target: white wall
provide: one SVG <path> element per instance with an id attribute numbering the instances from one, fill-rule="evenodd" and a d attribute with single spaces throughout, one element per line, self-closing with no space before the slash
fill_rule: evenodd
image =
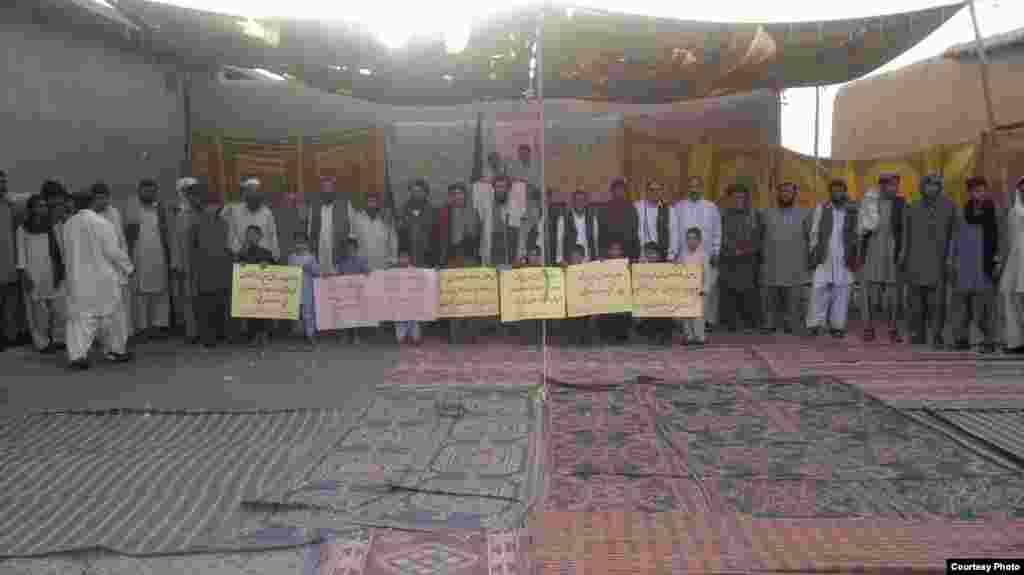
<path id="1" fill-rule="evenodd" d="M 174 69 L 152 64 L 140 54 L 131 53 L 103 38 L 103 34 L 57 22 L 36 22 L 22 7 L 0 2 L 0 46 L 6 66 L 0 90 L 6 97 L 0 112 L 0 168 L 7 170 L 13 193 L 37 192 L 44 179 L 58 177 L 73 191 L 103 178 L 113 188 L 116 203 L 122 204 L 133 195 L 139 178 L 157 178 L 165 192 L 173 194 L 173 184 L 186 151 L 182 90 L 169 90 L 165 73 Z"/>

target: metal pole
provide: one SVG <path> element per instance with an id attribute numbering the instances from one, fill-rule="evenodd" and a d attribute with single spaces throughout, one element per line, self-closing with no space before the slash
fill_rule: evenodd
<path id="1" fill-rule="evenodd" d="M 543 37 L 544 33 L 544 20 L 547 6 L 542 4 L 536 37 L 536 60 L 537 100 L 539 104 L 540 136 L 538 145 L 540 160 L 539 169 L 541 208 L 541 222 L 537 229 L 541 236 L 540 240 L 542 258 L 542 265 L 547 266 L 548 237 L 547 228 L 549 224 L 548 218 L 547 189 L 545 179 L 545 166 L 546 154 L 545 150 L 546 130 L 544 95 L 543 91 L 544 75 Z M 548 369 L 547 320 L 542 320 L 541 329 L 542 361 L 542 388 L 546 397 Z"/>
<path id="2" fill-rule="evenodd" d="M 994 136 L 997 127 L 994 112 L 991 94 L 987 56 L 984 41 L 981 35 L 976 13 L 975 0 L 970 0 L 969 5 L 970 13 L 976 38 L 976 46 L 977 52 L 980 62 L 980 66 L 984 99 L 985 99 L 988 122 L 990 130 Z"/>

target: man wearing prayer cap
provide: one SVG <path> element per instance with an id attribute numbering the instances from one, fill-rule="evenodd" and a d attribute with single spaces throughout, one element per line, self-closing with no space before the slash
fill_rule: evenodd
<path id="1" fill-rule="evenodd" d="M 270 251 L 278 261 L 281 256 L 279 248 L 276 220 L 271 210 L 265 203 L 260 180 L 254 177 L 248 177 L 242 179 L 241 186 L 242 202 L 226 207 L 223 214 L 229 225 L 229 246 L 232 252 L 237 254 L 242 250 L 245 240 L 246 231 L 250 225 L 260 227 L 262 233 L 259 245 Z"/>
<path id="2" fill-rule="evenodd" d="M 913 344 L 925 345 L 930 331 L 933 337 L 932 343 L 937 349 L 944 346 L 946 284 L 952 263 L 952 246 L 957 230 L 956 208 L 950 200 L 943 195 L 943 181 L 940 175 L 930 174 L 923 178 L 921 184 L 921 198 L 906 209 L 902 233 L 903 237 L 899 265 L 908 286 L 911 312 L 911 328 Z"/>
<path id="3" fill-rule="evenodd" d="M 901 307 L 902 289 L 896 267 L 901 245 L 902 222 L 904 207 L 903 199 L 898 197 L 899 175 L 894 173 L 882 173 L 879 177 L 879 187 L 867 192 L 862 203 L 859 234 L 861 239 L 865 263 L 861 273 L 862 297 L 861 310 L 865 324 L 863 337 L 866 342 L 876 338 L 875 326 L 880 320 L 887 329 L 890 343 L 902 342 L 897 323 L 896 311 Z"/>
<path id="4" fill-rule="evenodd" d="M 350 208 L 349 194 L 336 190 L 336 178 L 332 176 L 323 176 L 320 182 L 320 191 L 309 215 L 309 236 L 313 251 L 317 256 L 322 270 L 329 274 L 334 271 L 336 260 L 345 255 L 347 246 L 346 239 L 350 234 L 349 216 Z"/>
<path id="5" fill-rule="evenodd" d="M 183 177 L 176 183 L 176 189 L 180 202 L 172 223 L 171 260 L 172 294 L 177 323 L 184 326 L 186 341 L 191 344 L 198 343 L 199 332 L 194 309 L 195 294 L 193 287 L 193 267 L 191 263 L 191 250 L 188 246 L 192 228 L 200 216 L 203 192 L 197 179 L 192 177 Z"/>

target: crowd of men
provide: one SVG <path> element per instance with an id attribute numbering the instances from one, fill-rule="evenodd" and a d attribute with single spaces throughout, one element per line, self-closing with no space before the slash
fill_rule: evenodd
<path id="1" fill-rule="evenodd" d="M 622 178 L 610 184 L 610 202 L 592 206 L 587 190 L 575 190 L 568 207 L 542 209 L 538 173 L 524 145 L 513 163 L 491 154 L 486 175 L 470 185 L 451 184 L 443 207 L 432 205 L 427 181 L 412 181 L 407 202 L 396 208 L 377 191 L 358 201 L 344 190 L 345 183 L 326 176 L 312 203 L 300 204 L 291 196 L 272 209 L 256 177 L 241 181 L 241 203 L 224 205 L 201 181 L 187 176 L 177 181 L 178 202 L 165 202 L 155 181 L 140 181 L 132 207 L 123 214 L 111 204 L 111 191 L 102 181 L 71 195 L 59 181 L 48 181 L 21 207 L 9 199 L 5 174 L 0 171 L 0 305 L 4 347 L 16 344 L 21 317 L 38 352 L 53 353 L 66 348 L 71 367 L 88 369 L 88 351 L 97 342 L 111 361 L 130 361 L 129 342 L 165 337 L 176 327 L 190 344 L 212 345 L 243 336 L 260 343 L 288 331 L 316 339 L 311 280 L 302 294 L 302 317 L 298 323 L 229 320 L 232 265 L 236 262 L 300 265 L 308 277 L 364 273 L 397 265 L 420 267 L 562 265 L 607 259 L 696 263 L 704 267 L 704 321 L 634 320 L 628 314 L 558 321 L 555 331 L 569 343 L 624 342 L 637 335 L 667 344 L 679 328 L 688 344 L 703 344 L 708 330 L 845 336 L 854 284 L 858 284 L 864 341 L 886 336 L 891 341 L 943 347 L 947 318 L 953 322 L 953 348 L 970 350 L 972 321 L 983 335 L 980 352 L 1024 352 L 1024 177 L 1011 189 L 1009 209 L 998 209 L 983 177 L 968 180 L 969 199 L 962 208 L 945 196 L 942 178 L 932 175 L 922 179 L 920 200 L 909 204 L 898 194 L 899 175 L 885 173 L 860 202 L 853 202 L 842 179 L 830 182 L 829 200 L 809 210 L 798 206 L 799 187 L 789 181 L 778 186 L 775 207 L 753 210 L 750 190 L 738 183 L 725 188 L 719 206 L 708 200 L 702 179 L 690 177 L 685 198 L 673 203 L 657 178 L 646 181 L 644 200 L 629 201 Z M 444 321 L 451 342 L 474 340 L 491 332 L 537 341 L 538 321 L 505 327 L 489 319 Z M 419 323 L 395 325 L 398 340 L 418 342 L 423 338 Z M 350 342 L 375 335 L 355 328 L 343 334 Z"/>

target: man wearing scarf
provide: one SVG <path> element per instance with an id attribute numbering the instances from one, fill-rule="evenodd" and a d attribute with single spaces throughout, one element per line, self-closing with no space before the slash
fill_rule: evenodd
<path id="1" fill-rule="evenodd" d="M 439 265 L 446 267 L 460 267 L 464 259 L 473 253 L 478 245 L 481 226 L 479 215 L 468 202 L 466 186 L 462 182 L 449 185 L 448 192 L 447 205 L 440 209 L 435 220 L 434 239 L 439 258 Z"/>
<path id="2" fill-rule="evenodd" d="M 14 204 L 8 196 L 7 177 L 5 172 L 0 171 L 0 321 L 5 322 L 0 333 L 0 353 L 8 347 L 14 345 L 18 335 L 17 330 L 20 299 L 17 267 L 16 240 L 16 209 Z"/>
<path id="3" fill-rule="evenodd" d="M 970 335 L 970 324 L 973 318 L 984 338 L 981 349 L 982 353 L 993 353 L 996 348 L 995 309 L 996 299 L 995 288 L 995 268 L 999 234 L 996 206 L 989 196 L 987 183 L 984 178 L 976 177 L 967 180 L 968 199 L 952 247 L 953 269 L 954 273 L 952 305 L 954 344 L 957 350 L 971 350 Z"/>
<path id="4" fill-rule="evenodd" d="M 572 209 L 566 214 L 558 218 L 556 226 L 556 262 L 560 264 L 567 262 L 571 255 L 578 245 L 583 248 L 583 262 L 596 260 L 599 256 L 598 248 L 600 237 L 597 216 L 589 209 L 587 194 L 584 190 L 577 190 L 572 197 Z"/>
<path id="5" fill-rule="evenodd" d="M 857 210 L 848 200 L 846 182 L 837 179 L 830 182 L 830 202 L 818 206 L 812 215 L 809 246 L 810 250 L 809 267 L 813 272 L 813 286 L 807 326 L 811 336 L 819 336 L 826 324 L 835 338 L 845 337 L 850 292 L 859 243 L 856 233 L 857 225 Z"/>
<path id="6" fill-rule="evenodd" d="M 760 237 L 762 258 L 760 264 L 760 282 L 762 294 L 762 333 L 773 334 L 780 327 L 787 333 L 797 333 L 803 317 L 806 285 L 808 281 L 808 259 L 807 210 L 796 205 L 799 188 L 794 182 L 784 182 L 778 188 L 777 207 L 764 210 L 760 218 Z"/>
<path id="7" fill-rule="evenodd" d="M 138 186 L 138 210 L 126 221 L 125 236 L 136 272 L 133 287 L 133 313 L 136 331 L 143 337 L 156 335 L 167 330 L 170 324 L 170 244 L 169 240 L 171 216 L 158 198 L 159 188 L 155 180 L 143 179 Z"/>
<path id="8" fill-rule="evenodd" d="M 607 253 L 611 246 L 612 238 L 621 242 L 624 256 L 632 260 L 639 258 L 641 250 L 641 240 L 639 232 L 640 224 L 638 213 L 633 204 L 626 197 L 626 180 L 617 177 L 611 184 L 609 189 L 610 201 L 604 205 L 599 220 L 599 236 L 602 240 L 601 253 Z"/>
<path id="9" fill-rule="evenodd" d="M 758 265 L 761 248 L 759 231 L 760 227 L 758 214 L 752 209 L 749 189 L 742 185 L 735 184 L 727 187 L 725 191 L 726 201 L 732 204 L 723 213 L 721 259 L 719 274 L 719 284 L 721 292 L 721 309 L 725 317 L 723 322 L 731 332 L 741 329 L 752 331 L 758 327 L 758 313 L 759 301 L 757 287 Z"/>
<path id="10" fill-rule="evenodd" d="M 428 183 L 423 179 L 418 179 L 409 186 L 410 197 L 401 211 L 397 222 L 400 244 L 408 247 L 413 265 L 417 267 L 434 267 L 437 262 L 435 256 L 436 248 L 432 239 L 436 218 L 435 210 L 429 201 L 430 193 Z"/>
<path id="11" fill-rule="evenodd" d="M 901 290 L 896 265 L 902 246 L 902 220 L 905 203 L 902 198 L 898 197 L 899 174 L 886 173 L 879 176 L 879 190 L 868 190 L 862 203 L 860 223 L 865 264 L 860 277 L 862 284 L 862 312 L 866 324 L 863 336 L 865 341 L 872 341 L 876 338 L 875 323 L 880 312 L 887 328 L 891 343 L 902 342 L 896 322 L 896 315 L 901 299 Z"/>
<path id="12" fill-rule="evenodd" d="M 180 202 L 174 220 L 170 254 L 171 264 L 172 294 L 177 321 L 184 326 L 186 339 L 189 344 L 196 344 L 199 340 L 199 331 L 194 307 L 195 297 L 193 273 L 189 243 L 191 236 L 191 230 L 201 213 L 202 198 L 198 187 L 199 181 L 191 177 L 183 177 L 176 183 L 176 189 Z"/>
<path id="13" fill-rule="evenodd" d="M 525 207 L 525 188 L 520 186 L 518 190 L 520 195 L 513 195 L 512 180 L 506 176 L 500 175 L 493 180 L 493 197 L 490 205 L 479 211 L 484 228 L 481 243 L 481 258 L 494 267 L 510 266 L 514 263 L 518 254 L 520 228 L 526 214 Z"/>
<path id="14" fill-rule="evenodd" d="M 260 181 L 256 178 L 245 178 L 241 184 L 242 203 L 229 206 L 221 212 L 228 224 L 229 230 L 229 247 L 233 253 L 239 254 L 242 250 L 245 243 L 246 231 L 250 226 L 256 226 L 260 228 L 262 233 L 259 245 L 272 253 L 275 260 L 280 260 L 280 253 L 276 220 L 272 211 L 265 203 Z"/>
<path id="15" fill-rule="evenodd" d="M 63 331 L 61 325 L 64 320 L 61 305 L 65 272 L 62 255 L 54 228 L 54 224 L 42 195 L 36 195 L 29 198 L 27 219 L 17 231 L 17 243 L 18 249 L 17 264 L 27 296 L 26 309 L 29 328 L 36 350 L 45 354 L 55 353 L 62 347 Z M 44 194 L 54 187 L 62 187 L 56 181 L 48 181 L 42 185 Z"/>
<path id="16" fill-rule="evenodd" d="M 1005 237 L 1001 242 L 1000 258 L 997 262 L 995 274 L 999 277 L 999 290 L 1002 297 L 1006 316 L 1005 334 L 1007 351 L 1014 354 L 1024 354 L 1024 176 L 1016 182 L 1015 189 L 1010 191 L 1010 206 L 1006 216 Z"/>
<path id="17" fill-rule="evenodd" d="M 957 223 L 956 211 L 952 202 L 943 195 L 943 182 L 940 176 L 932 174 L 924 177 L 921 184 L 921 199 L 905 209 L 901 258 L 899 266 L 904 275 L 908 287 L 912 321 L 913 344 L 926 345 L 929 330 L 933 333 L 933 346 L 940 349 L 944 346 L 943 330 L 945 323 L 945 296 L 948 271 L 952 264 L 950 256 Z"/>

